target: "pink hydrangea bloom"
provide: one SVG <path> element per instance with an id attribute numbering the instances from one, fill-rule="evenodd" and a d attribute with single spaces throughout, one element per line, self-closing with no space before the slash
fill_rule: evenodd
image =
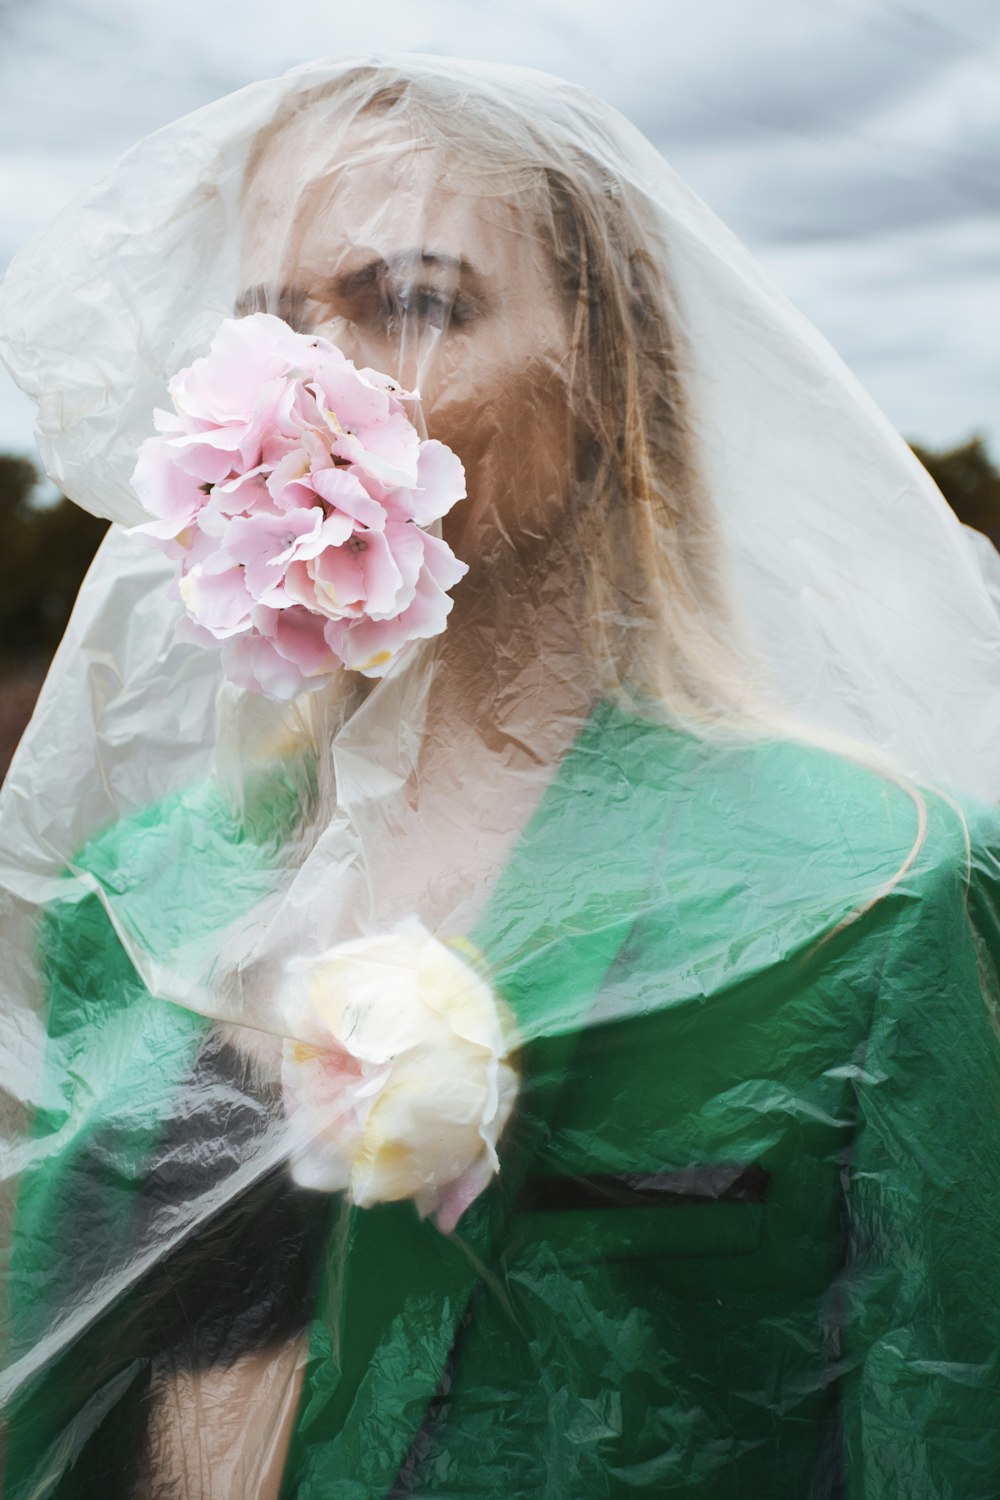
<path id="1" fill-rule="evenodd" d="M 449 591 L 468 570 L 445 543 L 425 530 L 466 494 L 464 470 L 456 454 L 437 440 L 421 440 L 403 405 L 416 394 L 404 392 L 387 376 L 355 365 L 329 340 L 295 331 L 276 316 L 262 313 L 222 322 L 206 355 L 175 375 L 168 385 L 175 412 L 155 411 L 156 433 L 142 444 L 131 482 L 152 520 L 134 528 L 180 562 L 178 589 L 187 610 L 186 638 L 221 647 L 227 675 L 241 686 L 282 700 L 316 688 L 343 665 L 370 677 L 383 676 L 408 642 L 441 633 L 452 605 Z"/>

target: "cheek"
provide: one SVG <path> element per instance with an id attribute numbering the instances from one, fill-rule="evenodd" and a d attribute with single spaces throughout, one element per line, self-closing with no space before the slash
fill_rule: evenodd
<path id="1" fill-rule="evenodd" d="M 448 444 L 462 460 L 466 470 L 468 496 L 445 520 L 445 536 L 466 559 L 482 548 L 488 536 L 500 532 L 512 539 L 520 535 L 533 538 L 557 528 L 571 493 L 573 481 L 573 426 L 564 370 L 559 362 L 537 352 L 533 356 L 510 360 L 459 360 L 453 356 L 421 387 L 428 434 Z"/>
<path id="2" fill-rule="evenodd" d="M 373 335 L 369 330 L 362 330 L 347 317 L 321 317 L 309 324 L 308 331 L 319 334 L 333 342 L 347 358 L 360 368 L 368 367 L 388 375 L 404 384 L 400 367 L 400 349 L 398 341 Z"/>
<path id="3" fill-rule="evenodd" d="M 518 349 L 497 341 L 485 346 L 470 340 L 445 344 L 433 366 L 426 370 L 420 383 L 428 434 L 449 444 L 467 464 L 495 463 L 508 473 L 513 466 L 541 476 L 564 476 L 571 413 L 564 358 L 543 348 Z"/>

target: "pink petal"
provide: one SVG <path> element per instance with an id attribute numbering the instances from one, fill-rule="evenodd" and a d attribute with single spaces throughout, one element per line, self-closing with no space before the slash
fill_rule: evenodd
<path id="1" fill-rule="evenodd" d="M 410 640 L 405 624 L 398 618 L 394 620 L 375 622 L 364 620 L 352 621 L 345 619 L 328 621 L 326 628 L 326 639 L 346 668 L 372 678 L 383 677 L 401 650 Z"/>
<path id="2" fill-rule="evenodd" d="M 309 572 L 317 586 L 317 598 L 327 601 L 327 612 L 335 616 L 349 606 L 363 603 L 365 615 L 385 615 L 398 613 L 397 597 L 403 582 L 403 578 L 386 538 L 378 532 L 357 533 L 343 546 L 326 550 L 309 565 Z"/>
<path id="3" fill-rule="evenodd" d="M 269 469 L 273 468 L 289 453 L 294 451 L 300 446 L 301 434 L 285 434 L 273 429 L 263 433 L 261 440 L 261 463 Z"/>
<path id="4" fill-rule="evenodd" d="M 455 453 L 439 440 L 429 439 L 421 443 L 417 466 L 417 486 L 409 495 L 414 521 L 424 526 L 444 516 L 456 502 L 467 496 L 464 467 Z"/>
<path id="5" fill-rule="evenodd" d="M 309 469 L 315 473 L 333 467 L 333 461 L 329 449 L 329 430 L 324 426 L 321 431 L 315 431 L 309 428 L 303 428 L 300 437 L 300 444 L 309 458 Z"/>
<path id="6" fill-rule="evenodd" d="M 311 371 L 321 359 L 337 358 L 330 345 L 320 348 L 320 340 L 294 332 L 284 321 L 265 313 L 242 319 L 223 319 L 207 354 L 171 379 L 169 391 L 179 411 L 224 424 L 249 419 L 261 387 L 293 370 Z"/>
<path id="7" fill-rule="evenodd" d="M 261 633 L 269 639 L 275 650 L 287 660 L 295 664 L 305 678 L 320 674 L 328 675 L 338 664 L 325 638 L 323 618 L 299 606 L 293 606 L 277 611 L 254 611 L 254 622 Z"/>
<path id="8" fill-rule="evenodd" d="M 213 485 L 227 480 L 235 468 L 239 467 L 238 452 L 240 439 L 245 429 L 245 423 L 238 428 L 214 428 L 194 434 L 186 434 L 165 440 L 170 446 L 175 464 L 199 480 Z"/>
<path id="9" fill-rule="evenodd" d="M 143 506 L 157 518 L 133 529 L 138 533 L 164 539 L 174 537 L 191 523 L 207 499 L 198 479 L 175 466 L 167 440 L 161 437 L 151 437 L 142 443 L 131 479 L 132 485 Z"/>
<path id="10" fill-rule="evenodd" d="M 386 673 L 401 650 L 412 640 L 432 637 L 442 632 L 454 602 L 440 590 L 425 569 L 421 575 L 414 600 L 406 610 L 394 618 L 382 620 L 361 619 L 354 621 L 335 621 L 326 627 L 326 638 L 347 667 L 369 677 L 381 677 Z"/>
<path id="11" fill-rule="evenodd" d="M 208 503 L 217 512 L 230 518 L 248 510 L 275 512 L 276 508 L 271 498 L 267 485 L 268 472 L 265 466 L 260 465 L 224 482 L 214 485 Z"/>
<path id="12" fill-rule="evenodd" d="M 320 612 L 320 605 L 318 601 L 315 584 L 308 570 L 306 562 L 294 561 L 288 565 L 285 572 L 283 584 L 284 597 L 288 600 L 302 605 L 311 612 Z"/>
<path id="13" fill-rule="evenodd" d="M 346 432 L 333 438 L 330 448 L 334 454 L 347 459 L 359 469 L 386 487 L 413 487 L 417 481 L 417 464 L 420 441 L 416 430 L 402 411 L 391 414 L 384 423 L 363 428 L 356 434 Z"/>
<path id="14" fill-rule="evenodd" d="M 387 392 L 365 379 L 349 360 L 339 364 L 322 362 L 318 365 L 311 385 L 320 410 L 333 413 L 338 426 L 356 434 L 387 420 L 392 413 L 393 406 Z"/>
<path id="15" fill-rule="evenodd" d="M 366 582 L 357 553 L 343 547 L 328 550 L 304 566 L 312 584 L 315 607 L 331 618 L 339 618 L 344 615 L 355 617 L 362 613 L 366 597 Z M 299 587 L 297 580 L 292 586 L 293 590 Z"/>
<path id="16" fill-rule="evenodd" d="M 401 617 L 411 639 L 421 639 L 433 637 L 445 629 L 447 617 L 453 606 L 453 600 L 438 587 L 426 568 L 421 574 L 413 601 Z"/>
<path id="17" fill-rule="evenodd" d="M 452 1233 L 464 1212 L 488 1186 L 497 1169 L 485 1152 L 463 1175 L 448 1185 L 441 1197 L 433 1214 L 434 1223 L 444 1233 Z"/>
<path id="18" fill-rule="evenodd" d="M 182 561 L 182 575 L 187 575 L 196 565 L 204 563 L 218 551 L 218 542 L 216 538 L 204 532 L 201 526 L 205 513 L 204 508 L 199 514 L 194 524 L 178 535 L 176 540 L 177 552 L 170 555 L 179 555 Z"/>
<path id="19" fill-rule="evenodd" d="M 281 509 L 290 509 L 314 503 L 315 494 L 309 473 L 310 463 L 308 455 L 300 442 L 288 450 L 273 467 L 266 480 L 266 487 L 276 506 Z"/>
<path id="20" fill-rule="evenodd" d="M 183 417 L 175 411 L 169 411 L 159 408 L 154 408 L 153 415 L 153 424 L 156 432 L 166 436 L 176 436 L 188 430 Z"/>
<path id="21" fill-rule="evenodd" d="M 318 505 L 308 509 L 300 509 L 277 514 L 263 513 L 235 517 L 227 525 L 224 536 L 224 545 L 228 554 L 245 568 L 245 586 L 250 595 L 259 602 L 270 603 L 270 593 L 281 586 L 286 565 L 294 557 L 297 544 L 303 539 L 312 540 L 320 531 L 324 521 L 323 509 Z"/>
<path id="22" fill-rule="evenodd" d="M 460 560 L 443 539 L 424 533 L 424 563 L 432 579 L 443 590 L 447 590 L 455 586 L 469 570 L 468 564 Z"/>
<path id="23" fill-rule="evenodd" d="M 316 492 L 320 497 L 362 526 L 381 531 L 385 526 L 386 511 L 376 500 L 372 499 L 357 478 L 348 471 L 330 466 L 311 475 L 311 481 Z"/>
<path id="24" fill-rule="evenodd" d="M 223 553 L 214 553 L 205 562 L 197 564 L 181 580 L 181 595 L 195 622 L 211 632 L 219 640 L 249 628 L 252 600 L 245 587 L 242 569 Z"/>
<path id="25" fill-rule="evenodd" d="M 401 577 L 401 584 L 395 596 L 390 609 L 380 611 L 371 604 L 365 613 L 376 618 L 389 615 L 398 615 L 412 602 L 423 566 L 427 535 L 411 522 L 387 522 L 386 529 L 386 539 Z"/>
<path id="26" fill-rule="evenodd" d="M 368 384 L 386 392 L 390 399 L 390 405 L 392 410 L 400 409 L 400 403 L 420 400 L 419 392 L 415 390 L 405 390 L 391 376 L 368 367 L 359 367 L 358 372 L 359 376 Z"/>
<path id="27" fill-rule="evenodd" d="M 322 618 L 296 606 L 278 611 L 257 606 L 253 611 L 254 631 L 228 643 L 223 647 L 225 669 L 232 680 L 242 687 L 284 700 L 319 687 L 340 664 L 324 637 Z"/>
<path id="28" fill-rule="evenodd" d="M 288 429 L 301 433 L 312 431 L 323 435 L 327 443 L 329 442 L 330 424 L 329 415 L 323 404 L 321 396 L 314 385 L 298 380 L 293 383 L 292 399 L 288 408 L 287 421 Z"/>
<path id="29" fill-rule="evenodd" d="M 265 383 L 258 392 L 251 417 L 240 440 L 239 453 L 242 468 L 249 468 L 258 465 L 261 461 L 263 442 L 268 435 L 276 430 L 283 433 L 287 430 L 282 418 L 283 411 L 290 405 L 293 393 L 290 389 L 291 382 L 281 379 Z M 294 436 L 298 429 L 293 426 L 290 435 Z"/>
<path id="30" fill-rule="evenodd" d="M 277 653 L 269 639 L 250 634 L 227 642 L 223 649 L 223 663 L 226 674 L 238 687 L 281 700 L 287 700 L 295 697 L 307 687 L 307 681 L 294 665 Z M 322 679 L 316 678 L 313 685 L 318 686 Z"/>
<path id="31" fill-rule="evenodd" d="M 354 523 L 350 516 L 335 511 L 327 516 L 315 537 L 310 540 L 304 540 L 295 548 L 295 557 L 306 560 L 316 557 L 326 549 L 340 546 L 349 540 L 355 530 Z"/>

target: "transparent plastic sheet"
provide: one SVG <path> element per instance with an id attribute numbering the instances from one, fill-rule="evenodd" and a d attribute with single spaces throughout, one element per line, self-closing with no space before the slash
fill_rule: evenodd
<path id="1" fill-rule="evenodd" d="M 0 345 L 17 379 L 37 400 L 45 467 L 75 501 L 117 522 L 94 563 L 2 797 L 8 1165 L 5 1327 L 6 1493 L 15 1496 L 731 1496 L 993 1496 L 1000 1481 L 997 817 L 1000 626 L 983 564 L 913 456 L 828 347 L 765 280 L 742 248 L 627 122 L 577 89 L 531 72 L 411 57 L 331 59 L 242 91 L 150 137 L 15 260 L 0 292 Z M 204 353 L 223 318 L 272 313 L 420 393 L 416 422 L 464 462 L 469 493 L 440 524 L 468 568 L 442 636 L 411 646 L 382 678 L 348 673 L 280 703 L 225 682 L 219 655 L 179 639 L 173 565 L 124 531 L 145 519 L 130 477 L 169 377 Z M 450 1225 L 448 1148 L 412 1155 L 386 1125 L 340 1189 L 329 1186 L 336 1102 L 292 1113 L 288 1071 L 316 1039 L 286 998 L 303 972 L 387 1017 L 427 972 L 471 1008 L 491 995 L 506 1051 L 400 1044 L 402 1119 L 427 1142 L 478 1140 L 470 1079 L 487 1078 L 500 1135 L 477 1193 Z"/>

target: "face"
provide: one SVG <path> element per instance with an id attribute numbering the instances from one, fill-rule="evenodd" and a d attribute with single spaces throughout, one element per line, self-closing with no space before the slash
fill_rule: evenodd
<path id="1" fill-rule="evenodd" d="M 567 311 L 554 284 L 551 254 L 539 233 L 525 183 L 509 173 L 477 176 L 467 165 L 414 141 L 383 117 L 357 122 L 339 135 L 329 117 L 314 109 L 285 127 L 263 155 L 245 204 L 246 239 L 243 264 L 246 305 L 276 313 L 298 328 L 324 333 L 354 361 L 391 374 L 407 389 L 419 388 L 425 433 L 451 445 L 466 466 L 469 497 L 445 517 L 445 537 L 464 561 L 498 562 L 505 551 L 535 546 L 556 530 L 573 481 L 567 374 L 569 334 Z"/>

